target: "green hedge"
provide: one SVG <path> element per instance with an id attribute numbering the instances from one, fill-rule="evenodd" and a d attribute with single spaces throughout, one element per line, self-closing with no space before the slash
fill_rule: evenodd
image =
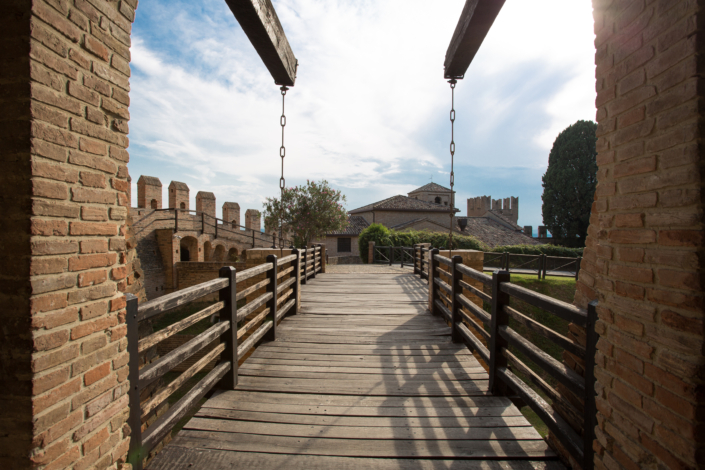
<path id="1" fill-rule="evenodd" d="M 368 243 L 373 240 L 377 246 L 381 246 L 410 247 L 416 244 L 425 243 L 429 243 L 434 247 L 442 249 L 448 249 L 448 233 L 421 231 L 411 231 L 399 232 L 391 230 L 380 224 L 376 223 L 371 225 L 361 232 L 358 240 L 360 255 L 363 263 L 367 263 L 368 249 Z M 453 243 L 454 249 L 472 249 L 482 251 L 488 251 L 488 247 L 475 237 L 454 234 L 453 239 Z"/>
<path id="2" fill-rule="evenodd" d="M 500 246 L 485 251 L 496 252 L 507 252 L 517 254 L 531 254 L 533 255 L 544 254 L 548 256 L 567 257 L 577 258 L 578 257 L 582 257 L 584 248 L 570 248 L 561 246 L 545 244 L 546 245 L 524 245 Z"/>

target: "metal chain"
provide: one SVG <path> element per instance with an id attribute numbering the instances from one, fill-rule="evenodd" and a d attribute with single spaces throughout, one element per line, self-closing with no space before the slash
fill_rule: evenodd
<path id="1" fill-rule="evenodd" d="M 281 175 L 279 184 L 280 188 L 280 201 L 283 210 L 283 195 L 285 186 L 284 169 L 284 159 L 286 154 L 286 150 L 284 141 L 286 121 L 285 110 L 285 98 L 288 87 L 283 86 L 280 88 L 282 97 L 282 114 L 280 118 L 280 123 L 282 130 L 282 141 L 280 149 L 281 165 Z M 283 220 L 282 213 L 280 210 L 279 244 L 281 249 L 283 249 L 283 244 L 282 240 L 283 232 Z"/>
<path id="2" fill-rule="evenodd" d="M 454 206 L 454 194 L 453 190 L 454 184 L 454 155 L 455 151 L 454 132 L 455 111 L 454 106 L 454 90 L 457 82 L 454 78 L 449 81 L 452 98 L 450 115 L 451 127 L 451 136 L 450 149 L 451 161 L 450 184 L 450 209 L 449 252 L 449 258 L 452 258 L 453 240 L 453 228 Z"/>

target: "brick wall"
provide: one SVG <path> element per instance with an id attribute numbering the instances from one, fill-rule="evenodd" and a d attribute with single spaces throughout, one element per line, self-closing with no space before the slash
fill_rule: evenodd
<path id="1" fill-rule="evenodd" d="M 369 224 L 376 223 L 380 223 L 388 227 L 392 227 L 399 224 L 421 218 L 427 218 L 448 228 L 450 217 L 448 213 L 441 212 L 401 211 L 375 211 L 374 214 L 371 210 L 370 212 L 355 214 L 363 217 Z"/>
<path id="2" fill-rule="evenodd" d="M 129 431 L 124 425 L 126 416 L 127 364 L 123 298 L 120 288 L 127 289 L 132 270 L 131 257 L 126 245 L 129 178 L 127 170 L 130 34 L 136 1 L 62 0 L 13 1 L 3 3 L 2 93 L 4 122 L 0 147 L 5 163 L 2 179 L 3 312 L 2 367 L 3 430 L 0 440 L 0 457 L 4 468 L 40 466 L 59 468 L 115 467 L 126 454 Z"/>
<path id="3" fill-rule="evenodd" d="M 332 236 L 328 235 L 324 240 L 315 241 L 315 243 L 320 243 L 324 244 L 326 248 L 326 252 L 329 257 L 348 256 L 352 256 L 359 257 L 360 254 L 358 241 L 360 237 L 356 236 Z M 351 252 L 337 252 L 339 238 L 351 238 Z"/>
<path id="4" fill-rule="evenodd" d="M 575 303 L 584 308 L 590 300 L 599 299 L 597 368 L 598 416 L 596 469 L 692 468 L 705 466 L 703 387 L 704 374 L 703 263 L 703 229 L 702 66 L 704 1 L 593 0 L 596 40 L 598 143 L 598 181 Z"/>
<path id="5" fill-rule="evenodd" d="M 216 216 L 216 200 L 214 194 L 210 192 L 199 191 L 196 196 L 196 211 L 204 213 L 212 219 L 206 220 L 207 223 L 213 224 L 215 222 L 213 220 Z"/>
<path id="6" fill-rule="evenodd" d="M 231 266 L 236 267 L 237 271 L 241 271 L 245 269 L 245 263 L 227 262 L 177 262 L 175 266 L 178 286 L 178 290 L 184 289 L 219 277 L 219 269 L 224 266 Z M 202 297 L 202 301 L 218 300 L 218 292 Z"/>

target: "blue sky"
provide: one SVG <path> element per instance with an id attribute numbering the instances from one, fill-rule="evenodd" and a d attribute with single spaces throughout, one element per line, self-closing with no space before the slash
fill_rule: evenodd
<path id="1" fill-rule="evenodd" d="M 287 94 L 287 111 L 285 175 L 288 186 L 305 183 L 306 179 L 326 179 L 347 196 L 347 210 L 412 190 L 431 181 L 449 186 L 450 90 L 442 75 L 445 52 L 465 1 L 461 0 L 273 0 L 275 8 L 300 65 L 296 85 Z M 219 208 L 226 200 L 240 203 L 242 215 L 247 208 L 261 209 L 265 197 L 278 195 L 281 97 L 279 90 L 223 0 L 153 0 L 140 2 L 133 31 L 131 94 L 130 170 L 136 202 L 136 182 L 141 174 L 160 177 L 165 191 L 171 179 L 188 183 L 193 201 L 198 190 L 215 192 Z M 590 0 L 507 1 L 471 66 L 456 88 L 456 207 L 466 214 L 466 198 L 490 194 L 493 198 L 520 197 L 520 225 L 541 225 L 541 181 L 553 141 L 560 131 L 579 119 L 595 119 L 593 20 Z"/>

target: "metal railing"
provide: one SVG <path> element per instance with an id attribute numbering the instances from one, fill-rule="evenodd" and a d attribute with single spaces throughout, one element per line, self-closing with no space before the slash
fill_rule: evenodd
<path id="1" fill-rule="evenodd" d="M 321 247 L 306 250 L 292 249 L 292 254 L 279 259 L 274 255 L 269 255 L 264 264 L 239 272 L 230 266 L 219 269 L 219 278 L 163 296 L 139 305 L 137 297 L 126 293 L 129 364 L 129 422 L 131 433 L 128 460 L 136 470 L 141 470 L 144 458 L 201 399 L 214 387 L 229 390 L 234 389 L 238 382 L 238 360 L 244 357 L 259 340 L 276 340 L 277 323 L 288 313 L 297 314 L 297 300 L 300 280 L 310 275 L 304 262 L 307 253 L 312 253 L 311 259 L 319 267 Z M 139 323 L 215 292 L 219 292 L 219 301 L 171 325 L 144 338 L 139 338 Z M 140 355 L 160 342 L 209 317 L 213 324 L 208 329 L 172 351 L 140 369 Z M 182 385 L 215 359 L 219 362 L 213 369 L 142 433 L 142 421 Z M 214 342 L 220 343 L 172 382 L 141 404 L 140 393 L 161 377 Z M 238 291 L 238 284 L 263 273 L 266 279 Z M 247 302 L 247 296 L 264 288 L 266 292 Z M 244 299 L 246 303 L 238 308 L 238 302 Z M 287 269 L 280 268 L 290 263 Z"/>
<path id="2" fill-rule="evenodd" d="M 400 267 L 408 266 L 414 264 L 414 259 L 413 248 L 409 247 L 379 246 L 375 246 L 373 253 L 373 263 L 382 264 L 387 264 L 391 266 L 394 264 L 400 264 Z"/>
<path id="3" fill-rule="evenodd" d="M 536 255 L 524 254 L 518 254 L 506 252 L 484 252 L 484 269 L 500 269 L 512 272 L 524 274 L 537 274 L 539 279 L 545 279 L 546 275 L 566 277 L 573 277 L 577 280 L 580 268 L 582 258 L 558 257 L 541 254 Z"/>
<path id="4" fill-rule="evenodd" d="M 429 281 L 430 303 L 433 315 L 441 315 L 451 326 L 452 341 L 464 343 L 481 357 L 489 368 L 489 391 L 495 395 L 512 395 L 519 398 L 538 415 L 565 449 L 587 470 L 593 470 L 593 444 L 596 414 L 594 369 L 597 335 L 595 329 L 597 301 L 591 302 L 586 312 L 570 304 L 535 292 L 510 282 L 511 274 L 506 270 L 497 270 L 490 276 L 463 264 L 461 255 L 451 259 L 439 255 L 439 249 L 412 246 L 414 257 L 414 273 Z M 586 332 L 586 347 L 577 343 L 510 306 L 511 297 L 584 328 Z M 580 375 L 565 364 L 549 355 L 510 326 L 509 318 L 530 331 L 543 337 L 584 362 L 584 376 Z M 582 402 L 582 410 L 578 408 L 511 351 L 510 347 L 520 353 Z M 514 372 L 524 377 L 561 408 L 561 415 Z M 490 312 L 485 311 L 482 304 L 490 305 Z M 473 296 L 480 299 L 478 304 L 470 300 Z M 491 294 L 485 293 L 485 287 L 491 289 Z M 542 267 L 546 267 L 545 260 L 542 256 Z"/>

